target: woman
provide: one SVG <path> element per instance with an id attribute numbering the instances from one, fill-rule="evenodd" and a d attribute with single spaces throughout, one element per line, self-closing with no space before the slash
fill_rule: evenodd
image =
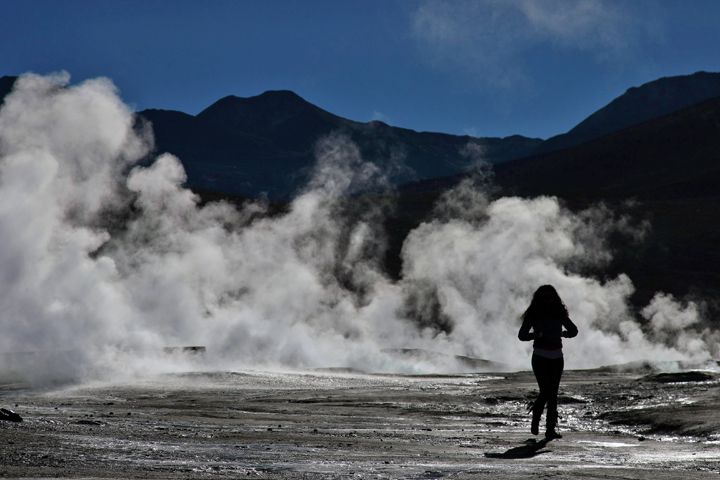
<path id="1" fill-rule="evenodd" d="M 557 409 L 557 397 L 560 380 L 564 366 L 561 337 L 571 338 L 576 336 L 578 332 L 577 327 L 570 319 L 566 308 L 554 287 L 550 285 L 543 285 L 537 289 L 528 308 L 522 316 L 523 320 L 518 336 L 521 341 L 527 341 L 534 340 L 532 362 L 532 366 L 539 388 L 538 398 L 531 404 L 532 414 L 531 432 L 537 436 L 539 429 L 539 424 L 545 404 L 547 403 L 547 411 L 545 439 L 550 440 L 563 437 L 555 431 L 558 416 Z"/>

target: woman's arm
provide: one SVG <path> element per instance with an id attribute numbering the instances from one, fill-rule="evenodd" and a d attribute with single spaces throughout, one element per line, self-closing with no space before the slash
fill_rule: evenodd
<path id="1" fill-rule="evenodd" d="M 530 328 L 532 327 L 532 323 L 526 318 L 525 318 L 520 328 L 518 335 L 519 340 L 524 341 L 530 341 L 535 339 L 535 332 L 530 332 Z"/>
<path id="2" fill-rule="evenodd" d="M 566 338 L 573 338 L 578 334 L 578 330 L 575 324 L 571 321 L 569 317 L 567 317 L 561 321 L 566 330 L 562 332 L 562 336 Z"/>

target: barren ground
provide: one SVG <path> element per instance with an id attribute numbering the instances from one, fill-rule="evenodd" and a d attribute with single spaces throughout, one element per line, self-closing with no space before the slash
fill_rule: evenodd
<path id="1" fill-rule="evenodd" d="M 529 433 L 529 418 L 524 406 L 537 390 L 530 372 L 444 376 L 371 375 L 335 372 L 290 373 L 244 372 L 191 373 L 156 377 L 128 385 L 96 384 L 50 391 L 33 391 L 18 385 L 0 385 L 0 406 L 15 410 L 25 418 L 23 423 L 0 422 L 1 477 L 183 478 L 480 478 L 537 478 L 670 479 L 718 478 L 720 471 L 720 419 L 717 412 L 720 383 L 714 373 L 659 376 L 598 370 L 565 372 L 561 389 L 561 432 L 565 437 L 545 444 Z"/>

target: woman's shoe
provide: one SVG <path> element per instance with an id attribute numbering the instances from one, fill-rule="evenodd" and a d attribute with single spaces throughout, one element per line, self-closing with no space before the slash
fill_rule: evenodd
<path id="1" fill-rule="evenodd" d="M 538 435 L 539 431 L 539 427 L 540 417 L 538 416 L 533 415 L 532 421 L 531 424 L 531 433 L 534 435 Z"/>
<path id="2" fill-rule="evenodd" d="M 538 435 L 539 431 L 539 424 L 541 419 L 542 413 L 542 409 L 540 409 L 535 405 L 536 401 L 530 401 L 527 405 L 527 411 L 532 412 L 531 431 L 532 435 Z"/>
<path id="3" fill-rule="evenodd" d="M 562 438 L 562 435 L 558 433 L 553 429 L 554 430 L 549 430 L 545 432 L 545 439 L 549 441 L 554 439 L 558 439 Z"/>

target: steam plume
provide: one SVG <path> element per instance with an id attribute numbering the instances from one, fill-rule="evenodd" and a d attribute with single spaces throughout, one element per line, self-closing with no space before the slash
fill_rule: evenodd
<path id="1" fill-rule="evenodd" d="M 65 352 L 65 362 L 39 362 L 37 355 L 14 367 L 30 374 L 57 375 L 49 364 L 75 376 L 187 367 L 161 355 L 164 345 L 207 345 L 209 365 L 218 368 L 269 365 L 310 367 L 345 366 L 370 371 L 439 371 L 460 369 L 451 355 L 469 355 L 500 361 L 511 367 L 526 367 L 529 345 L 516 341 L 519 318 L 537 285 L 550 282 L 557 287 L 582 334 L 565 344 L 570 364 L 577 368 L 648 359 L 704 361 L 717 354 L 718 334 L 700 327 L 699 309 L 660 292 L 642 312 L 646 328 L 632 316 L 627 301 L 634 288 L 627 275 L 605 282 L 575 274 L 578 264 L 606 262 L 612 256 L 603 240 L 613 230 L 628 227 L 600 207 L 575 215 L 550 197 L 493 199 L 486 175 L 466 181 L 443 196 L 433 218 L 409 233 L 402 251 L 403 277 L 395 282 L 385 276 L 379 264 L 385 247 L 382 221 L 393 195 L 374 195 L 383 199 L 348 214 L 347 200 L 368 189 L 390 188 L 376 165 L 363 160 L 357 147 L 345 137 L 332 135 L 318 143 L 316 173 L 283 214 L 267 215 L 263 203 L 250 203 L 241 208 L 222 202 L 201 205 L 197 196 L 182 186 L 187 177 L 179 160 L 165 153 L 146 166 L 135 166 L 152 149 L 152 136 L 135 128 L 134 118 L 108 79 L 97 79 L 70 86 L 68 75 L 22 76 L 0 110 L 0 265 L 0 352 L 12 360 L 22 352 Z M 402 348 L 419 348 L 449 355 L 416 360 L 397 353 Z M 468 155 L 478 155 L 477 148 L 467 147 Z"/>

